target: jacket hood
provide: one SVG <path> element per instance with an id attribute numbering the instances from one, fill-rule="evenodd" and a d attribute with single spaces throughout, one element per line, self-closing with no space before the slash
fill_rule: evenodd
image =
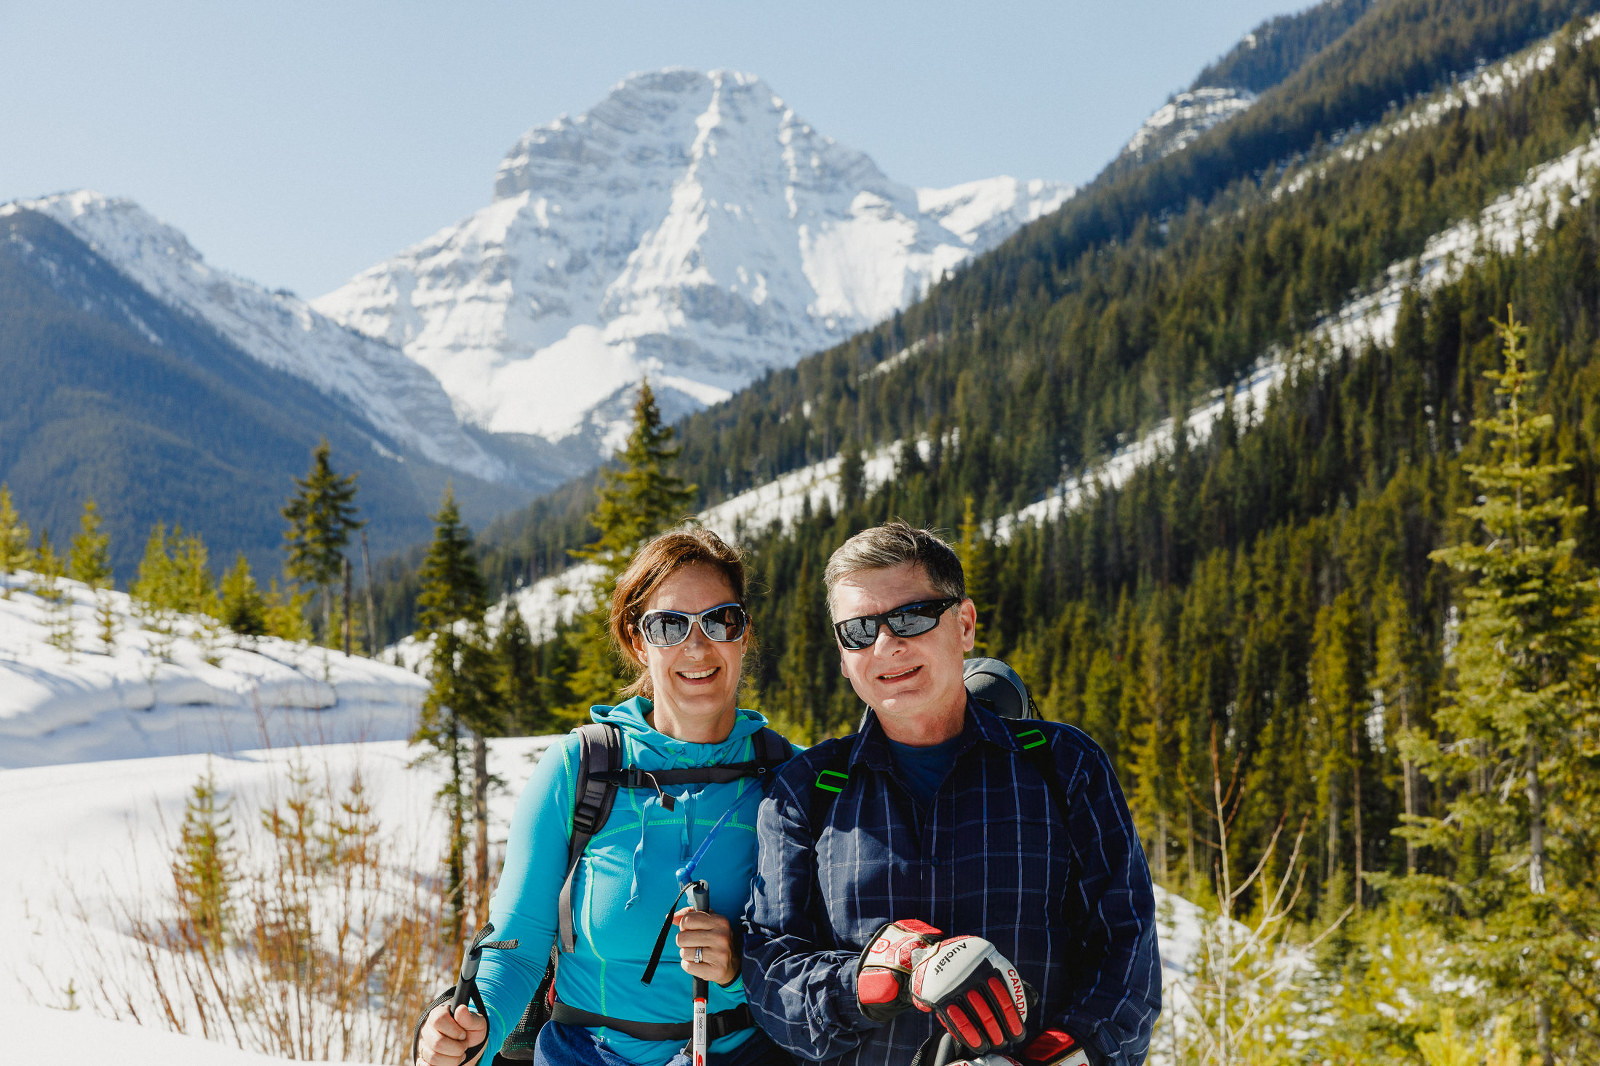
<path id="1" fill-rule="evenodd" d="M 653 712 L 653 702 L 642 696 L 637 696 L 615 706 L 596 705 L 590 709 L 593 721 L 618 725 L 626 737 L 660 758 L 662 767 L 702 765 L 728 761 L 742 749 L 742 742 L 768 724 L 765 716 L 755 710 L 736 708 L 734 724 L 727 738 L 711 744 L 685 741 L 662 734 L 650 725 L 647 716 Z"/>

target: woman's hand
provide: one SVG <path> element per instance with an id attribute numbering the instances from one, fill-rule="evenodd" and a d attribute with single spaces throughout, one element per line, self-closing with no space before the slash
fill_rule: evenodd
<path id="1" fill-rule="evenodd" d="M 686 907 L 675 912 L 673 920 L 680 930 L 676 938 L 682 968 L 693 976 L 725 986 L 732 983 L 739 975 L 740 960 L 728 919 L 714 912 L 699 911 Z"/>
<path id="2" fill-rule="evenodd" d="M 429 1015 L 419 1036 L 417 1066 L 470 1066 L 465 1063 L 467 1050 L 483 1043 L 487 1038 L 488 1022 L 464 1004 L 451 1016 L 448 1004 L 440 1004 Z M 473 1063 L 481 1058 L 481 1049 L 473 1057 Z"/>

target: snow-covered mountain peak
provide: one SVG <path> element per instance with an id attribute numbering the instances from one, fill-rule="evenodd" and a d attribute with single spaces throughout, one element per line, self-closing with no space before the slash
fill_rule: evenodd
<path id="1" fill-rule="evenodd" d="M 343 401 L 397 446 L 451 468 L 491 481 L 513 481 L 514 475 L 503 462 L 488 454 L 460 423 L 438 381 L 394 347 L 339 325 L 290 293 L 270 291 L 256 283 L 211 266 L 180 232 L 130 200 L 107 197 L 87 189 L 0 205 L 0 215 L 31 210 L 59 222 L 154 298 L 199 318 L 254 359 L 309 382 L 320 391 Z"/>
<path id="2" fill-rule="evenodd" d="M 601 454 L 625 435 L 630 391 L 648 374 L 666 411 L 679 415 L 724 398 L 770 368 L 786 366 L 890 315 L 921 294 L 940 275 L 1067 199 L 1068 186 L 1000 178 L 929 192 L 894 182 L 866 155 L 820 134 L 762 80 L 743 72 L 670 69 L 629 76 L 591 110 L 535 127 L 518 140 L 499 167 L 491 204 L 314 302 L 314 307 L 353 328 L 400 347 L 439 378 L 462 415 L 484 428 L 561 440 L 580 433 Z"/>

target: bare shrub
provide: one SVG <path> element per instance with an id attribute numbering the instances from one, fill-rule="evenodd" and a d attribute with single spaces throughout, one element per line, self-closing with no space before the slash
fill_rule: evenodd
<path id="1" fill-rule="evenodd" d="M 97 945 L 80 963 L 88 973 L 76 982 L 82 996 L 105 1014 L 150 1023 L 291 1060 L 399 1061 L 409 1049 L 410 1025 L 450 964 L 440 934 L 440 900 L 434 888 L 415 874 L 416 864 L 381 832 L 359 770 L 338 788 L 319 780 L 298 757 L 291 766 L 281 796 L 262 809 L 250 842 L 218 857 L 203 842 L 229 839 L 223 827 L 204 825 L 205 817 L 227 817 L 227 804 L 218 803 L 209 770 L 196 784 L 182 833 L 173 843 L 165 892 L 131 894 L 118 905 L 128 939 L 124 953 Z"/>

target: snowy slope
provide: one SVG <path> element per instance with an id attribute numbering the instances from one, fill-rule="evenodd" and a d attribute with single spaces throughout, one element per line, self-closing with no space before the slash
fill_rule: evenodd
<path id="1" fill-rule="evenodd" d="M 514 474 L 503 462 L 487 453 L 462 427 L 438 381 L 396 349 L 338 325 L 290 294 L 276 293 L 210 266 L 181 233 L 156 219 L 130 200 L 106 198 L 88 190 L 0 205 L 0 214 L 31 209 L 62 223 L 152 296 L 205 322 L 254 359 L 305 380 L 324 393 L 342 400 L 389 438 L 393 445 L 448 467 L 490 481 L 512 481 Z"/>
<path id="2" fill-rule="evenodd" d="M 120 592 L 95 593 L 77 582 L 61 581 L 66 605 L 58 610 L 26 588 L 32 577 L 22 574 L 0 579 L 14 586 L 10 599 L 0 598 L 0 768 L 199 752 L 223 752 L 269 745 L 406 738 L 412 733 L 428 685 L 421 677 L 395 666 L 326 649 L 269 638 L 242 638 L 193 618 L 170 619 L 163 634 Z M 115 630 L 110 647 L 101 639 L 100 602 L 104 601 Z M 71 619 L 71 651 L 50 639 L 53 632 L 63 632 Z"/>
<path id="3" fill-rule="evenodd" d="M 1141 163 L 1156 160 L 1186 147 L 1209 129 L 1247 110 L 1255 101 L 1256 95 L 1245 89 L 1232 87 L 1202 87 L 1176 94 L 1145 121 L 1125 146 L 1119 158 Z"/>
<path id="4" fill-rule="evenodd" d="M 869 158 L 818 133 L 756 77 L 725 71 L 669 70 L 632 76 L 588 113 L 529 130 L 500 164 L 492 204 L 313 302 L 318 311 L 407 352 L 438 377 L 462 414 L 485 429 L 559 439 L 586 433 L 597 446 L 618 444 L 626 431 L 629 388 L 648 374 L 669 419 L 725 398 L 769 368 L 786 366 L 894 313 L 940 275 L 1066 199 L 1072 190 L 1059 184 L 1001 178 L 922 193 L 888 179 Z"/>

